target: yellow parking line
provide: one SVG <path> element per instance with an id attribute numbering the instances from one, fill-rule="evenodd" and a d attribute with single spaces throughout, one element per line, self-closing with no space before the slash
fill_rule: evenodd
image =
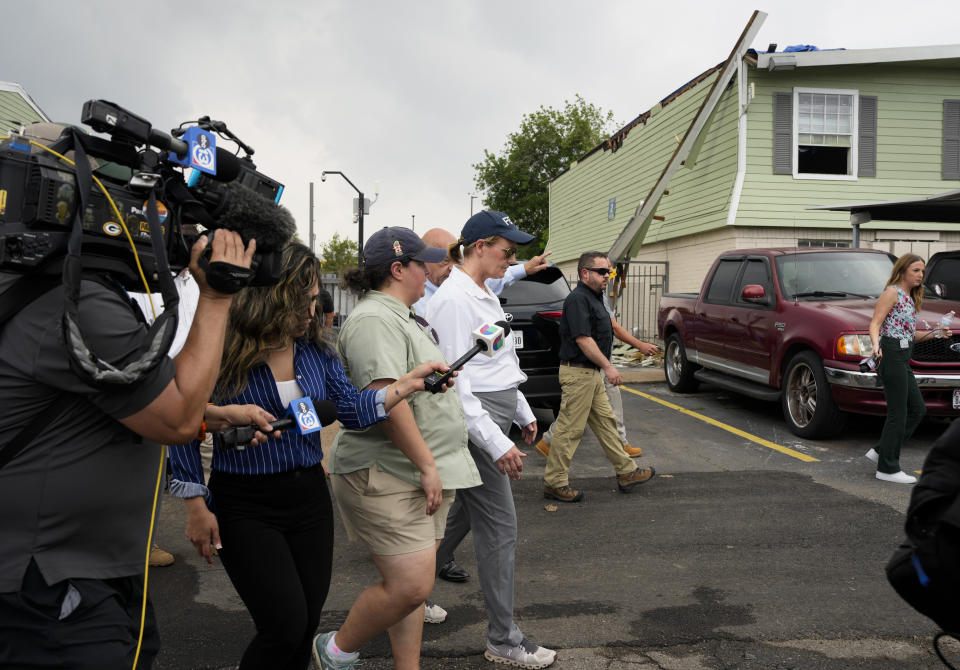
<path id="1" fill-rule="evenodd" d="M 621 389 L 660 404 L 707 423 L 766 447 L 805 462 L 818 462 L 819 459 L 748 433 L 732 426 L 651 395 L 621 385 Z"/>

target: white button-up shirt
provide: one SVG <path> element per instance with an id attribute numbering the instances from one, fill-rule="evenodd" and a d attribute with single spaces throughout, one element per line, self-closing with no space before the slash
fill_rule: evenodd
<path id="1" fill-rule="evenodd" d="M 494 293 L 480 287 L 458 267 L 454 267 L 446 280 L 434 293 L 427 306 L 426 319 L 437 333 L 440 348 L 447 361 L 453 362 L 473 346 L 475 342 L 472 332 L 484 324 L 490 324 L 506 319 L 498 298 Z M 507 337 L 504 349 L 490 357 L 481 352 L 466 364 L 455 379 L 455 387 L 463 405 L 470 440 L 487 452 L 494 461 L 502 457 L 515 443 L 499 429 L 473 393 L 497 391 L 518 387 L 527 378 L 520 368 L 512 337 Z M 535 417 L 522 393 L 518 390 L 515 423 L 522 427 L 534 421 Z"/>

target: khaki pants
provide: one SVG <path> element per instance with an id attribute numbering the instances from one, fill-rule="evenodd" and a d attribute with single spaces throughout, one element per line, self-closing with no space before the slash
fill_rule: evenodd
<path id="1" fill-rule="evenodd" d="M 554 433 L 546 466 L 544 480 L 547 486 L 557 488 L 568 485 L 568 474 L 570 464 L 588 423 L 603 448 L 606 456 L 618 475 L 627 474 L 637 469 L 636 465 L 623 449 L 617 429 L 615 416 L 606 393 L 603 373 L 598 370 L 561 365 L 559 369 L 559 379 L 562 391 L 560 412 L 554 425 Z"/>

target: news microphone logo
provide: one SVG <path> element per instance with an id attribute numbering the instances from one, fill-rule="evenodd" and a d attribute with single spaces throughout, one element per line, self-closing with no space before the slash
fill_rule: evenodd
<path id="1" fill-rule="evenodd" d="M 297 424 L 298 430 L 301 434 L 306 434 L 321 430 L 322 426 L 310 397 L 304 397 L 292 401 L 288 409 L 288 415 L 293 417 Z"/>
<path id="2" fill-rule="evenodd" d="M 493 325 L 484 324 L 471 334 L 475 342 L 474 346 L 458 359 L 450 365 L 449 370 L 444 373 L 434 372 L 424 379 L 425 390 L 434 393 L 441 391 L 443 386 L 450 378 L 453 372 L 461 368 L 476 355 L 481 352 L 490 357 L 505 348 L 506 338 L 510 333 L 511 327 L 504 321 L 500 321 Z"/>
<path id="3" fill-rule="evenodd" d="M 483 340 L 487 345 L 487 349 L 483 351 L 487 356 L 491 356 L 503 349 L 505 345 L 504 329 L 496 325 L 483 324 L 475 333 L 477 341 Z"/>
<path id="4" fill-rule="evenodd" d="M 188 145 L 187 155 L 182 158 L 171 152 L 169 156 L 169 161 L 186 167 L 191 167 L 211 175 L 216 175 L 216 139 L 214 134 L 195 126 L 190 126 L 180 139 Z"/>

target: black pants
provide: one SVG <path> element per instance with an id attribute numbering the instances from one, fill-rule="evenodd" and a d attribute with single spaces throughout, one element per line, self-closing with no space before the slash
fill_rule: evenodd
<path id="1" fill-rule="evenodd" d="M 266 669 L 304 670 L 310 662 L 312 642 L 329 588 L 332 565 L 333 517 L 331 501 L 322 467 L 318 466 L 270 475 L 234 475 L 213 471 L 210 481 L 223 547 L 219 554 L 227 573 L 253 619 L 257 632 L 243 655 L 239 670 Z"/>
<path id="2" fill-rule="evenodd" d="M 901 471 L 899 457 L 902 446 L 912 435 L 926 413 L 926 406 L 909 363 L 913 348 L 913 342 L 906 348 L 900 348 L 900 340 L 884 336 L 880 338 L 882 353 L 878 374 L 884 384 L 883 388 L 887 406 L 887 414 L 878 444 L 874 447 L 879 455 L 877 472 L 892 474 Z"/>
<path id="3" fill-rule="evenodd" d="M 25 574 L 20 591 L 0 594 L 0 668 L 7 670 L 45 669 L 80 670 L 132 670 L 136 653 L 143 601 L 143 576 L 106 579 L 71 579 L 47 586 L 35 562 L 31 561 Z M 152 607 L 147 600 L 143 640 L 136 669 L 149 669 L 158 652 L 160 643 Z"/>

